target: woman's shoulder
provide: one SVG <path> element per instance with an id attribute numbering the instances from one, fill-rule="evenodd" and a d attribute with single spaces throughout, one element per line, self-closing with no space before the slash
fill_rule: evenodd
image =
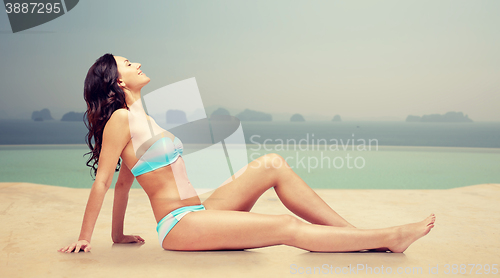
<path id="1" fill-rule="evenodd" d="M 119 127 L 124 128 L 122 127 L 128 126 L 129 111 L 125 108 L 121 108 L 114 111 L 106 124 L 106 126 L 112 126 Z"/>
<path id="2" fill-rule="evenodd" d="M 128 119 L 129 115 L 129 111 L 125 108 L 121 108 L 116 110 L 111 114 L 110 120 L 114 118 L 116 122 L 116 120 L 124 120 Z"/>

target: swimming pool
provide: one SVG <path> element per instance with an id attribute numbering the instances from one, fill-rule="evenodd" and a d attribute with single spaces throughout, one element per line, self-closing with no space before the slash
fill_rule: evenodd
<path id="1" fill-rule="evenodd" d="M 247 148 L 249 160 L 270 152 L 278 153 L 286 159 L 288 163 L 312 188 L 323 189 L 444 189 L 484 183 L 500 183 L 500 148 L 417 147 L 389 146 L 378 146 L 378 150 L 360 151 L 348 149 L 335 151 L 315 150 L 275 150 L 265 151 L 249 144 Z M 76 188 L 90 188 L 93 182 L 88 168 L 85 164 L 87 157 L 82 157 L 88 150 L 87 145 L 0 145 L 0 182 L 26 182 Z M 207 177 L 193 172 L 195 167 L 188 168 L 189 177 L 195 188 L 215 188 L 216 184 L 207 184 Z M 139 184 L 135 181 L 132 187 L 139 188 Z M 115 173 L 113 187 L 119 173 Z"/>

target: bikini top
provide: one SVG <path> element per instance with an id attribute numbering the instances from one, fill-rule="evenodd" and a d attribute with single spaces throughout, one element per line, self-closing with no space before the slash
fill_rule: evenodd
<path id="1" fill-rule="evenodd" d="M 140 157 L 138 161 L 131 169 L 132 174 L 136 177 L 145 173 L 150 172 L 159 168 L 169 165 L 177 160 L 179 156 L 183 153 L 183 147 L 182 143 L 179 138 L 175 137 L 173 141 L 168 137 L 162 137 L 148 148 L 144 154 Z"/>

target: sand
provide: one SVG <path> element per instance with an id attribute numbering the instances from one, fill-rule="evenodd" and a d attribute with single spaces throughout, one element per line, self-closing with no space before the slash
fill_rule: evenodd
<path id="1" fill-rule="evenodd" d="M 449 277 L 458 271 L 484 276 L 486 267 L 500 269 L 500 184 L 484 184 L 445 190 L 316 190 L 318 194 L 342 216 L 359 228 L 379 228 L 419 221 L 433 212 L 437 217 L 436 226 L 428 235 L 414 243 L 403 254 L 366 252 L 340 253 L 315 253 L 288 246 L 277 246 L 239 251 L 183 252 L 167 251 L 162 249 L 157 241 L 156 224 L 147 196 L 142 189 L 131 189 L 125 223 L 125 234 L 139 234 L 146 240 L 145 244 L 113 244 L 111 240 L 111 214 L 113 194 L 112 189 L 108 191 L 92 239 L 92 251 L 88 253 L 60 253 L 56 250 L 76 240 L 79 234 L 83 214 L 90 189 L 77 189 L 27 183 L 0 183 L 0 277 L 257 277 L 278 277 L 295 276 L 309 272 L 319 276 L 338 275 L 342 272 L 361 277 L 381 276 L 390 270 L 393 276 L 399 272 L 426 277 Z M 290 213 L 278 200 L 272 189 L 261 197 L 252 211 L 261 213 L 280 214 Z M 200 196 L 202 200 L 207 197 L 208 193 Z"/>

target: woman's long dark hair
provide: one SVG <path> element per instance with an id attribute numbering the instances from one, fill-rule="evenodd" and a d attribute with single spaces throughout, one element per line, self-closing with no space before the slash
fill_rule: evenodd
<path id="1" fill-rule="evenodd" d="M 84 98 L 87 104 L 87 109 L 84 115 L 84 122 L 89 131 L 86 136 L 85 140 L 91 151 L 84 155 L 91 155 L 86 164 L 87 166 L 91 167 L 91 177 L 93 171 L 94 179 L 97 173 L 97 167 L 101 150 L 104 127 L 114 111 L 121 108 L 128 108 L 125 99 L 125 94 L 122 89 L 118 86 L 117 81 L 119 75 L 115 58 L 112 54 L 107 53 L 96 60 L 96 61 L 90 68 L 85 79 L 84 88 Z M 121 159 L 119 157 L 115 172 L 120 170 Z"/>

